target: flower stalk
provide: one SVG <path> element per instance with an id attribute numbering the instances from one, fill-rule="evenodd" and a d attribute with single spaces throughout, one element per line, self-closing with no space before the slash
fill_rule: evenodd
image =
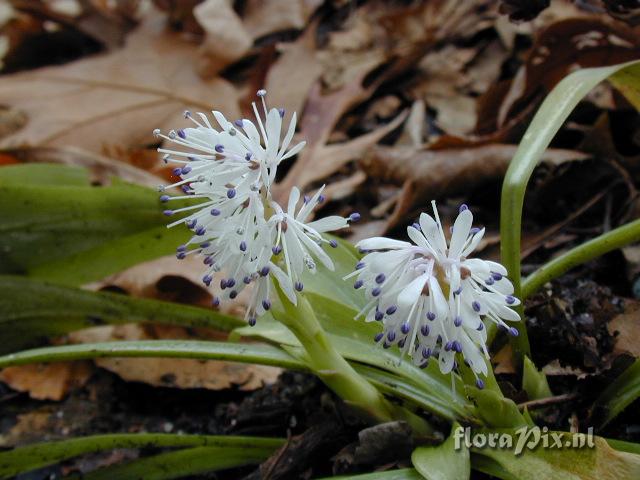
<path id="1" fill-rule="evenodd" d="M 272 311 L 275 318 L 292 332 L 301 343 L 308 357 L 305 363 L 315 374 L 347 404 L 364 413 L 370 421 L 385 422 L 401 420 L 407 422 L 417 436 L 430 437 L 434 436 L 434 430 L 425 419 L 387 400 L 378 389 L 358 373 L 353 368 L 336 350 L 320 324 L 309 302 L 302 294 L 298 295 L 297 306 L 293 305 L 276 282 L 275 289 L 280 301 L 278 305 L 274 305 Z"/>

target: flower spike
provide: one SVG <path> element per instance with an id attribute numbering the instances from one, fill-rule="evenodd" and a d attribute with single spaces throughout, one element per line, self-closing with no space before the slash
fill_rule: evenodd
<path id="1" fill-rule="evenodd" d="M 487 375 L 486 321 L 492 322 L 508 331 L 517 331 L 504 322 L 521 320 L 513 308 L 521 302 L 513 296 L 513 287 L 503 266 L 495 262 L 469 257 L 479 244 L 484 234 L 484 229 L 472 228 L 473 216 L 466 204 L 461 206 L 448 240 L 445 236 L 435 203 L 432 201 L 433 217 L 423 212 L 418 222 L 407 228 L 407 233 L 412 243 L 381 237 L 369 238 L 358 243 L 356 247 L 367 253 L 348 277 L 357 277 L 356 284 L 364 290 L 369 301 L 358 315 L 369 321 L 378 321 L 383 323 L 383 333 L 374 340 L 387 348 L 395 344 L 419 366 L 425 366 L 431 357 L 436 357 L 442 373 L 450 373 L 456 366 L 456 354 L 460 355 L 475 374 Z"/>

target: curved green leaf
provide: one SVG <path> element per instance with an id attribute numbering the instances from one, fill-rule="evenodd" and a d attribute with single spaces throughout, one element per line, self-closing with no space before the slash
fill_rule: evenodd
<path id="1" fill-rule="evenodd" d="M 470 453 L 462 439 L 457 433 L 462 430 L 459 424 L 454 423 L 450 435 L 445 442 L 437 446 L 430 446 L 420 447 L 414 450 L 411 457 L 412 462 L 417 471 L 427 480 L 462 480 L 469 479 L 470 475 Z"/>
<path id="2" fill-rule="evenodd" d="M 423 478 L 415 469 L 399 469 L 397 470 L 393 470 L 356 475 L 340 476 L 321 479 L 319 480 L 422 480 Z"/>
<path id="3" fill-rule="evenodd" d="M 148 188 L 124 183 L 115 179 L 109 187 L 92 186 L 86 170 L 78 167 L 44 164 L 26 164 L 0 168 L 0 243 L 3 253 L 0 262 L 0 273 L 20 273 L 71 285 L 77 285 L 98 279 L 132 265 L 174 252 L 175 247 L 189 237 L 188 229 L 166 229 L 166 217 L 162 214 L 163 208 L 156 192 Z"/>
<path id="4" fill-rule="evenodd" d="M 0 357 L 0 368 L 11 366 L 36 363 L 65 361 L 113 357 L 152 357 L 175 358 L 189 358 L 203 360 L 223 360 L 276 366 L 300 370 L 305 370 L 304 365 L 286 353 L 274 346 L 255 344 L 185 340 L 143 340 L 139 341 L 125 341 L 105 342 L 49 347 L 27 350 Z"/>
<path id="5" fill-rule="evenodd" d="M 640 62 L 632 62 L 624 64 L 597 68 L 589 68 L 575 71 L 559 82 L 545 99 L 527 129 L 510 164 L 503 183 L 501 202 L 501 250 L 502 262 L 507 269 L 515 289 L 515 295 L 521 299 L 521 277 L 520 252 L 522 212 L 526 187 L 534 169 L 557 132 L 573 110 L 586 94 L 598 84 L 615 74 L 635 67 Z M 524 355 L 530 355 L 530 349 L 524 321 L 514 325 L 519 331 L 519 336 L 510 338 L 518 364 Z M 523 308 L 519 306 L 519 312 L 524 319 Z M 491 328 L 491 333 L 495 335 L 495 328 Z"/>
<path id="6" fill-rule="evenodd" d="M 552 396 L 552 393 L 548 384 L 545 374 L 537 369 L 534 363 L 526 356 L 524 357 L 523 374 L 523 378 L 522 385 L 530 400 L 535 400 Z"/>
<path id="7" fill-rule="evenodd" d="M 261 447 L 253 446 L 250 448 L 222 447 L 199 447 L 164 453 L 122 464 L 115 465 L 70 478 L 80 478 L 84 480 L 164 480 L 180 478 L 192 475 L 259 463 L 270 456 L 276 448 L 272 447 Z"/>
<path id="8" fill-rule="evenodd" d="M 487 472 L 506 480 L 518 479 L 523 480 L 611 480 L 640 478 L 640 455 L 618 451 L 610 447 L 605 439 L 598 437 L 593 438 L 593 447 L 589 448 L 585 438 L 585 445 L 581 448 L 570 447 L 574 444 L 574 435 L 566 432 L 546 432 L 550 447 L 544 448 L 541 434 L 535 442 L 533 434 L 526 437 L 515 431 L 496 431 L 495 433 L 512 435 L 512 448 L 472 448 L 473 453 L 487 457 L 499 465 L 500 469 Z M 524 438 L 528 439 L 535 448 L 526 448 Z M 556 446 L 552 434 L 556 434 L 561 446 Z M 515 454 L 520 442 L 524 448 L 517 454 Z M 474 465 L 484 472 L 482 463 Z M 501 476 L 500 471 L 505 472 Z"/>
<path id="9" fill-rule="evenodd" d="M 636 359 L 634 363 L 623 372 L 615 381 L 611 383 L 599 397 L 595 403 L 596 408 L 604 410 L 604 417 L 602 421 L 602 426 L 607 424 L 628 406 L 640 397 L 640 359 Z"/>
<path id="10" fill-rule="evenodd" d="M 455 377 L 453 386 L 451 376 L 441 374 L 436 363 L 432 361 L 426 369 L 420 369 L 410 361 L 401 359 L 396 349 L 385 350 L 374 344 L 372 338 L 381 326 L 375 322 L 367 323 L 361 320 L 354 320 L 356 311 L 337 301 L 314 293 L 304 293 L 335 348 L 348 360 L 368 365 L 399 375 L 423 394 L 422 400 L 431 399 L 432 405 L 428 410 L 443 413 L 448 418 L 470 419 L 474 410 L 463 394 L 463 386 L 459 378 Z M 288 351 L 299 358 L 304 358 L 299 341 L 285 326 L 277 322 L 270 315 L 262 317 L 254 327 L 245 326 L 234 330 L 235 334 L 248 337 L 259 338 L 285 346 Z M 443 405 L 445 410 L 440 410 Z"/>
<path id="11" fill-rule="evenodd" d="M 69 287 L 54 285 L 23 277 L 0 275 L 0 339 L 0 353 L 6 353 L 35 345 L 50 337 L 93 326 L 108 324 L 120 324 L 138 322 L 152 322 L 188 326 L 206 326 L 228 331 L 240 325 L 246 325 L 242 320 L 207 309 L 154 300 L 133 298 L 124 295 L 102 292 L 91 292 Z"/>
<path id="12" fill-rule="evenodd" d="M 6 479 L 18 474 L 53 464 L 78 456 L 95 452 L 120 448 L 205 447 L 244 449 L 250 452 L 254 449 L 273 451 L 284 443 L 282 439 L 266 438 L 173 434 L 146 433 L 142 434 L 114 434 L 98 435 L 74 439 L 39 443 L 15 448 L 11 450 L 0 452 L 0 479 Z"/>

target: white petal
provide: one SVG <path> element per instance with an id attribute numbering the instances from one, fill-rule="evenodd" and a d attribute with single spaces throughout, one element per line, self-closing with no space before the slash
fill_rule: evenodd
<path id="1" fill-rule="evenodd" d="M 260 135 L 254 123 L 247 119 L 243 119 L 243 127 L 242 127 L 246 134 L 248 138 L 254 145 L 256 147 L 260 150 L 262 150 L 261 145 Z M 251 153 L 256 153 L 255 151 Z"/>
<path id="2" fill-rule="evenodd" d="M 330 216 L 320 219 L 316 220 L 307 224 L 308 227 L 311 228 L 320 233 L 341 229 L 347 227 L 348 223 L 345 218 L 338 216 Z"/>
<path id="3" fill-rule="evenodd" d="M 220 126 L 222 130 L 228 130 L 233 127 L 232 126 L 232 125 L 221 112 L 217 111 L 212 112 L 216 120 Z"/>
<path id="4" fill-rule="evenodd" d="M 437 223 L 431 216 L 425 213 L 421 213 L 420 218 L 420 225 L 423 233 L 427 240 L 436 251 L 441 255 L 445 255 L 446 249 L 446 242 L 442 235 Z"/>
<path id="5" fill-rule="evenodd" d="M 285 160 L 295 155 L 305 147 L 306 143 L 306 141 L 301 141 L 292 148 L 284 155 L 280 158 L 280 162 L 281 161 Z"/>
<path id="6" fill-rule="evenodd" d="M 451 351 L 447 352 L 443 348 L 440 352 L 439 357 L 439 366 L 441 373 L 446 374 L 450 373 L 453 368 L 455 357 L 455 352 Z"/>
<path id="7" fill-rule="evenodd" d="M 439 284 L 435 277 L 431 277 L 429 280 L 429 286 L 430 296 L 432 297 L 436 314 L 439 322 L 443 322 L 449 314 L 449 306 L 447 300 L 446 300 Z"/>
<path id="8" fill-rule="evenodd" d="M 431 249 L 425 238 L 419 230 L 412 226 L 408 226 L 407 229 L 407 233 L 409 237 L 414 243 L 414 244 L 418 246 L 426 249 L 431 250 Z"/>
<path id="9" fill-rule="evenodd" d="M 391 239 L 384 237 L 372 237 L 367 239 L 362 240 L 356 244 L 356 248 L 367 250 L 396 249 L 408 248 L 412 245 L 407 242 Z"/>
<path id="10" fill-rule="evenodd" d="M 483 237 L 485 232 L 485 228 L 483 228 L 475 234 L 474 234 L 468 245 L 464 249 L 461 255 L 465 257 L 467 256 L 476 249 Z"/>
<path id="11" fill-rule="evenodd" d="M 289 300 L 295 305 L 297 305 L 297 297 L 294 290 L 293 286 L 293 282 L 291 278 L 281 269 L 276 265 L 270 262 L 270 270 L 278 281 L 278 283 Z"/>
<path id="12" fill-rule="evenodd" d="M 423 274 L 413 280 L 410 284 L 406 286 L 398 296 L 398 306 L 409 307 L 415 303 L 419 298 L 421 294 L 425 284 L 426 284 L 430 276 L 426 274 Z"/>
<path id="13" fill-rule="evenodd" d="M 280 141 L 280 136 L 282 119 L 278 110 L 274 108 L 269 111 L 266 122 L 266 129 L 267 139 L 266 152 L 267 160 L 270 161 L 275 160 L 277 154 Z"/>
<path id="14" fill-rule="evenodd" d="M 449 258 L 459 258 L 470 231 L 473 220 L 473 216 L 469 209 L 466 209 L 460 212 L 454 224 L 449 251 Z"/>
<path id="15" fill-rule="evenodd" d="M 485 262 L 490 270 L 493 272 L 499 273 L 504 276 L 508 274 L 507 270 L 504 266 L 499 263 L 492 261 L 487 260 L 483 262 Z"/>
<path id="16" fill-rule="evenodd" d="M 291 120 L 289 124 L 288 130 L 284 138 L 278 154 L 281 157 L 284 153 L 289 145 L 292 139 L 295 132 L 297 116 L 295 111 L 292 116 Z"/>
<path id="17" fill-rule="evenodd" d="M 294 186 L 291 190 L 288 201 L 288 206 L 287 213 L 292 216 L 295 216 L 295 208 L 300 198 L 300 192 L 298 188 Z"/>
<path id="18" fill-rule="evenodd" d="M 305 222 L 307 218 L 317 204 L 320 196 L 326 185 L 321 186 L 317 192 L 302 206 L 300 210 L 296 216 L 296 220 L 301 222 Z"/>

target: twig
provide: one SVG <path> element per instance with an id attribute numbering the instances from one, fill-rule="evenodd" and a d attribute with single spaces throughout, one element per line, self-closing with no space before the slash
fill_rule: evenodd
<path id="1" fill-rule="evenodd" d="M 569 393 L 545 398 L 541 399 L 524 402 L 517 405 L 519 410 L 523 410 L 526 408 L 530 410 L 541 408 L 551 405 L 575 399 L 579 395 L 576 393 Z"/>

